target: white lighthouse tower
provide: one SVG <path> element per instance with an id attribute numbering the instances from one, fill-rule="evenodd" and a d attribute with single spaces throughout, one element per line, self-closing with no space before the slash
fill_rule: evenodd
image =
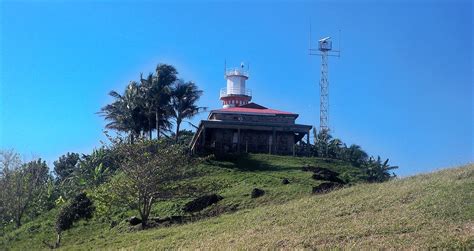
<path id="1" fill-rule="evenodd" d="M 224 77 L 227 81 L 227 87 L 220 90 L 220 99 L 223 104 L 223 108 L 226 108 L 240 106 L 248 104 L 252 97 L 251 90 L 246 88 L 246 81 L 249 77 L 248 66 L 246 70 L 243 62 L 240 67 L 235 68 L 225 69 Z"/>

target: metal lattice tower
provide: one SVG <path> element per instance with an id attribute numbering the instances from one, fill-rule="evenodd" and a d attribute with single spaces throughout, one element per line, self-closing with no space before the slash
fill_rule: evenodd
<path id="1" fill-rule="evenodd" d="M 330 37 L 326 37 L 318 41 L 318 48 L 316 49 L 311 48 L 311 41 L 310 44 L 310 55 L 321 55 L 321 68 L 320 91 L 320 131 L 324 131 L 328 132 L 330 130 L 329 123 L 329 92 L 328 69 L 328 57 L 333 56 L 340 57 L 340 51 L 333 51 L 332 48 L 332 42 Z M 331 52 L 336 52 L 332 54 Z"/>
<path id="2" fill-rule="evenodd" d="M 322 51 L 321 55 L 322 59 L 321 64 L 321 68 L 320 91 L 320 131 L 324 131 L 322 130 L 328 131 L 329 129 L 328 123 L 329 107 L 329 92 L 328 87 L 329 89 L 328 74 L 328 55 L 327 51 Z"/>

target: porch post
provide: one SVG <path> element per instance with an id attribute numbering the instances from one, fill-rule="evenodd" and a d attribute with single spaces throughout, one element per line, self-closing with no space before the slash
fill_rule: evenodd
<path id="1" fill-rule="evenodd" d="M 272 152 L 272 145 L 273 141 L 272 143 L 273 139 L 271 135 L 270 135 L 268 139 L 268 150 L 269 152 L 267 153 L 271 154 Z"/>
<path id="2" fill-rule="evenodd" d="M 204 126 L 203 128 L 202 143 L 204 149 L 205 147 L 205 143 L 206 133 L 206 129 Z"/>
<path id="3" fill-rule="evenodd" d="M 238 128 L 238 130 L 237 137 L 238 135 L 237 142 L 237 152 L 240 153 L 240 128 Z"/>
<path id="4" fill-rule="evenodd" d="M 272 153 L 275 154 L 276 152 L 277 147 L 276 140 L 276 133 L 275 128 L 273 128 L 272 135 Z"/>
<path id="5" fill-rule="evenodd" d="M 293 142 L 292 147 L 292 153 L 294 157 L 295 155 L 295 150 L 296 144 L 295 139 L 295 135 L 293 135 L 292 140 L 293 138 L 292 144 Z"/>

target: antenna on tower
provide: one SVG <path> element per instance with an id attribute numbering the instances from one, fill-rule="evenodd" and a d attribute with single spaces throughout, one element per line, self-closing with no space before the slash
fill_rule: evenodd
<path id="1" fill-rule="evenodd" d="M 226 75 L 226 70 L 227 72 L 226 64 L 226 60 L 225 58 L 224 65 L 224 78 Z"/>

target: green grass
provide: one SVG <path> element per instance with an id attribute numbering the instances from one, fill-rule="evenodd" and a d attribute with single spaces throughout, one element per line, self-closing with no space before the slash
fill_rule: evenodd
<path id="1" fill-rule="evenodd" d="M 311 158 L 298 158 L 262 155 L 252 155 L 235 163 L 229 162 L 212 161 L 200 167 L 209 174 L 189 181 L 207 185 L 225 198 L 207 211 L 236 204 L 239 211 L 182 225 L 131 232 L 124 221 L 112 229 L 108 223 L 95 220 L 79 222 L 63 235 L 62 249 L 154 249 L 158 248 L 219 249 L 227 248 L 246 249 L 269 248 L 332 248 L 336 247 L 353 248 L 474 248 L 474 165 L 400 179 L 380 184 L 360 184 L 322 195 L 310 195 L 311 187 L 319 182 L 311 179 L 311 174 L 300 170 L 301 166 L 308 163 L 324 166 L 343 173 L 343 177 L 356 177 L 360 175 L 357 169 L 346 163 L 338 161 L 329 164 L 323 160 Z M 53 226 L 56 210 L 52 211 L 0 238 L 0 250 L 7 249 L 21 250 L 46 247 L 40 243 L 45 239 L 51 242 L 54 238 Z M 160 203 L 153 209 L 156 216 L 182 214 L 179 207 L 187 200 L 177 200 Z M 254 187 L 263 188 L 266 192 L 265 196 L 251 200 L 249 194 Z M 281 178 L 288 178 L 291 184 L 281 185 Z"/>

